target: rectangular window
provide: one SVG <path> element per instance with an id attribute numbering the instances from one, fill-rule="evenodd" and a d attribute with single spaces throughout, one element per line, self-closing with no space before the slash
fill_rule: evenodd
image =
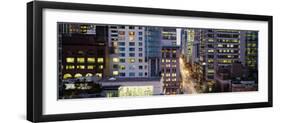
<path id="1" fill-rule="evenodd" d="M 104 58 L 98 58 L 97 61 L 99 63 L 103 63 L 104 62 Z"/>
<path id="2" fill-rule="evenodd" d="M 119 46 L 125 46 L 125 42 L 118 42 Z"/>
<path id="3" fill-rule="evenodd" d="M 129 58 L 129 63 L 134 63 L 135 61 L 135 59 L 133 58 Z"/>
<path id="4" fill-rule="evenodd" d="M 129 46 L 135 46 L 135 42 L 129 42 Z"/>
<path id="5" fill-rule="evenodd" d="M 88 64 L 87 69 L 94 69 L 95 66 L 93 65 L 89 65 Z"/>
<path id="6" fill-rule="evenodd" d="M 120 70 L 125 70 L 127 68 L 123 65 L 121 65 L 119 66 Z"/>
<path id="7" fill-rule="evenodd" d="M 119 58 L 113 58 L 113 62 L 116 63 L 120 62 L 119 61 Z"/>
<path id="8" fill-rule="evenodd" d="M 143 66 L 139 66 L 139 69 L 142 70 L 143 68 Z"/>
<path id="9" fill-rule="evenodd" d="M 120 51 L 125 51 L 125 48 L 124 47 L 120 47 L 119 50 Z"/>
<path id="10" fill-rule="evenodd" d="M 166 73 L 165 77 L 166 75 L 166 77 L 170 77 L 170 73 Z"/>
<path id="11" fill-rule="evenodd" d="M 142 42 L 139 42 L 139 46 L 143 46 Z"/>
<path id="12" fill-rule="evenodd" d="M 213 53 L 215 51 L 213 50 L 208 50 L 209 53 Z"/>
<path id="13" fill-rule="evenodd" d="M 90 63 L 95 63 L 95 58 L 91 57 L 92 58 L 87 58 L 87 62 Z"/>
<path id="14" fill-rule="evenodd" d="M 119 59 L 120 63 L 125 63 L 125 59 Z"/>
<path id="15" fill-rule="evenodd" d="M 130 72 L 129 75 L 130 77 L 134 77 L 135 75 L 135 73 L 134 72 Z"/>
<path id="16" fill-rule="evenodd" d="M 125 31 L 119 31 L 119 35 L 125 35 Z"/>
<path id="17" fill-rule="evenodd" d="M 67 59 L 66 57 L 66 62 L 69 63 L 74 63 L 74 58 L 72 57 L 68 57 Z"/>
<path id="18" fill-rule="evenodd" d="M 130 58 L 131 57 L 135 57 L 135 53 L 129 53 Z"/>
<path id="19" fill-rule="evenodd" d="M 117 64 L 113 64 L 113 68 L 116 69 L 117 69 L 119 65 Z"/>
<path id="20" fill-rule="evenodd" d="M 127 75 L 125 73 L 121 73 L 120 71 L 119 76 L 125 77 Z"/>
<path id="21" fill-rule="evenodd" d="M 125 57 L 125 53 L 120 53 L 119 56 L 121 57 Z"/>
<path id="22" fill-rule="evenodd" d="M 135 51 L 135 48 L 129 48 L 129 51 Z"/>
<path id="23" fill-rule="evenodd" d="M 117 71 L 113 71 L 113 75 L 116 76 L 120 73 Z"/>
<path id="24" fill-rule="evenodd" d="M 85 69 L 85 66 L 83 65 L 77 65 L 77 69 Z"/>
<path id="25" fill-rule="evenodd" d="M 139 48 L 139 51 L 143 51 L 143 48 Z"/>
<path id="26" fill-rule="evenodd" d="M 135 32 L 131 31 L 129 33 L 129 39 L 130 41 L 134 41 L 135 39 Z"/>
<path id="27" fill-rule="evenodd" d="M 75 69 L 75 66 L 73 65 L 66 65 L 65 68 L 68 69 Z"/>
<path id="28" fill-rule="evenodd" d="M 77 58 L 77 62 L 80 63 L 84 63 L 85 62 L 85 58 Z"/>
<path id="29" fill-rule="evenodd" d="M 139 57 L 142 57 L 144 55 L 141 53 L 139 53 Z"/>
<path id="30" fill-rule="evenodd" d="M 103 65 L 99 65 L 99 69 L 103 69 Z"/>

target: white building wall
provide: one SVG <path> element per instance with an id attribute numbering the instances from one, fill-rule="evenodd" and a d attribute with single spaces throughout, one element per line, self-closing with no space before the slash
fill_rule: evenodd
<path id="1" fill-rule="evenodd" d="M 120 38 L 120 36 L 122 35 L 118 34 L 118 43 L 120 42 L 124 42 L 125 44 L 124 46 L 118 45 L 117 48 L 118 52 L 116 56 L 119 58 L 119 64 L 118 62 L 119 67 L 118 72 L 119 72 L 119 76 L 117 76 L 121 78 L 123 77 L 148 77 L 148 64 L 145 60 L 145 31 L 144 27 L 132 26 L 134 28 L 128 28 L 131 26 L 125 26 L 125 28 L 119 28 L 122 26 L 118 26 L 117 32 L 125 32 L 125 34 L 124 38 Z M 134 34 L 134 36 L 130 36 L 129 32 L 133 32 Z M 130 46 L 130 42 L 131 43 L 135 42 L 134 46 Z M 125 58 L 125 62 L 121 62 L 120 60 Z M 125 68 L 126 69 L 121 69 L 120 66 L 124 66 Z M 134 51 L 130 51 L 131 48 L 134 48 Z M 121 54 L 126 54 L 123 56 L 119 55 Z M 130 54 L 134 54 L 134 56 L 130 56 Z M 125 74 L 125 76 L 121 76 L 121 74 Z M 111 32 L 110 31 L 109 35 L 111 36 Z M 112 62 L 111 63 L 111 64 L 115 64 Z M 120 50 L 121 48 L 122 50 L 122 51 Z M 141 65 L 142 67 L 142 68 L 140 67 Z M 113 29 L 108 29 L 111 30 Z M 112 61 L 113 57 L 111 60 Z M 113 67 L 112 65 L 110 66 Z M 124 48 L 124 52 L 123 50 Z"/>

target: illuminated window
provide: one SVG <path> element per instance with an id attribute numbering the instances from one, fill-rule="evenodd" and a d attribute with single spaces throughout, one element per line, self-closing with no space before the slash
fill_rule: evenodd
<path id="1" fill-rule="evenodd" d="M 66 73 L 65 75 L 64 73 L 63 79 L 67 79 L 72 78 L 72 75 L 68 73 Z"/>
<path id="2" fill-rule="evenodd" d="M 209 53 L 214 52 L 214 50 L 208 50 Z"/>
<path id="3" fill-rule="evenodd" d="M 113 75 L 116 76 L 120 73 L 117 71 L 113 71 Z"/>
<path id="4" fill-rule="evenodd" d="M 66 62 L 69 63 L 74 63 L 74 58 L 72 57 L 68 57 L 67 59 L 66 57 Z"/>
<path id="5" fill-rule="evenodd" d="M 176 63 L 176 60 L 172 60 L 173 63 Z"/>
<path id="6" fill-rule="evenodd" d="M 78 73 L 74 75 L 75 78 L 79 78 L 82 77 L 82 74 Z"/>
<path id="7" fill-rule="evenodd" d="M 172 77 L 176 77 L 176 73 L 172 73 Z"/>
<path id="8" fill-rule="evenodd" d="M 162 59 L 162 63 L 166 62 L 165 61 L 165 59 Z"/>
<path id="9" fill-rule="evenodd" d="M 84 63 L 85 62 L 85 58 L 77 58 L 77 62 L 80 63 Z"/>
<path id="10" fill-rule="evenodd" d="M 121 65 L 118 67 L 122 70 L 125 70 L 127 68 L 123 65 Z"/>
<path id="11" fill-rule="evenodd" d="M 75 66 L 73 65 L 66 65 L 65 68 L 65 69 L 69 70 L 67 69 L 75 69 Z"/>
<path id="12" fill-rule="evenodd" d="M 170 64 L 166 64 L 166 67 L 170 67 Z"/>
<path id="13" fill-rule="evenodd" d="M 118 42 L 112 42 L 113 47 L 117 47 L 118 46 Z M 120 41 L 119 43 L 121 43 Z M 124 42 L 123 41 L 123 43 L 124 43 Z"/>
<path id="14" fill-rule="evenodd" d="M 94 65 L 89 65 L 88 64 L 87 69 L 94 69 Z"/>
<path id="15" fill-rule="evenodd" d="M 170 82 L 170 78 L 168 78 L 164 81 L 169 82 Z"/>
<path id="16" fill-rule="evenodd" d="M 174 65 L 172 65 L 173 68 L 174 66 L 174 68 L 178 66 Z"/>
<path id="17" fill-rule="evenodd" d="M 129 33 L 129 40 L 131 41 L 135 40 L 135 32 L 131 31 Z"/>
<path id="18" fill-rule="evenodd" d="M 208 42 L 214 42 L 214 40 L 212 39 L 208 39 Z"/>
<path id="19" fill-rule="evenodd" d="M 208 63 L 213 63 L 215 61 L 212 59 L 208 59 Z"/>
<path id="20" fill-rule="evenodd" d="M 90 63 L 95 63 L 95 58 L 91 57 L 89 58 L 87 58 L 87 62 Z"/>
<path id="21" fill-rule="evenodd" d="M 169 63 L 170 61 L 170 59 L 166 59 L 166 62 Z"/>
<path id="22" fill-rule="evenodd" d="M 113 62 L 117 63 L 118 61 L 119 63 L 119 58 L 113 58 Z"/>
<path id="23" fill-rule="evenodd" d="M 89 77 L 93 76 L 93 74 L 92 73 L 88 73 L 84 76 Z"/>
<path id="24" fill-rule="evenodd" d="M 214 73 L 214 70 L 212 69 L 208 69 L 208 71 L 206 72 L 210 73 Z"/>
<path id="25" fill-rule="evenodd" d="M 170 77 L 170 73 L 166 73 L 166 77 Z"/>
<path id="26" fill-rule="evenodd" d="M 173 50 L 172 53 L 176 53 L 176 50 Z"/>
<path id="27" fill-rule="evenodd" d="M 177 81 L 177 79 L 175 78 L 173 78 L 172 81 Z"/>
<path id="28" fill-rule="evenodd" d="M 103 63 L 104 62 L 104 58 L 98 58 L 97 61 L 99 63 Z"/>
<path id="29" fill-rule="evenodd" d="M 125 40 L 125 31 L 119 31 L 119 40 Z"/>
<path id="30" fill-rule="evenodd" d="M 129 63 L 134 63 L 135 61 L 135 59 L 133 58 L 129 58 Z"/>
<path id="31" fill-rule="evenodd" d="M 77 65 L 77 69 L 85 69 L 85 66 L 83 65 Z"/>
<path id="32" fill-rule="evenodd" d="M 99 65 L 99 69 L 103 69 L 103 65 Z"/>

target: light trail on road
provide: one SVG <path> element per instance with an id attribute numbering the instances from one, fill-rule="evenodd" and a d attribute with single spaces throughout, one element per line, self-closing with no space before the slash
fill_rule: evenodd
<path id="1" fill-rule="evenodd" d="M 180 60 L 180 71 L 182 79 L 183 85 L 183 89 L 184 93 L 190 94 L 194 94 L 198 93 L 196 89 L 195 88 L 194 82 L 192 81 L 194 81 L 190 75 L 191 75 L 189 71 L 189 70 L 185 64 L 185 63 L 181 57 Z"/>

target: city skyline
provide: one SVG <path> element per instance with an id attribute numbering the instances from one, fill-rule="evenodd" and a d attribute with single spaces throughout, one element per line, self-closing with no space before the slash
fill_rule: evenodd
<path id="1" fill-rule="evenodd" d="M 60 22 L 58 25 L 58 89 L 58 99 L 86 98 L 111 97 L 136 96 L 169 95 L 207 93 L 232 92 L 258 91 L 258 31 L 244 30 L 220 29 L 165 27 L 147 26 L 125 25 L 92 24 L 86 23 L 66 23 Z"/>

